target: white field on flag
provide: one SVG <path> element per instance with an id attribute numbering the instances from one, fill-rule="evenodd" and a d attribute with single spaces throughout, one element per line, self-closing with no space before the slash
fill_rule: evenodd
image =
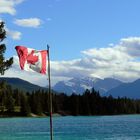
<path id="1" fill-rule="evenodd" d="M 48 52 L 46 51 L 48 50 L 42 50 L 38 51 L 34 49 L 25 47 L 23 46 L 16 46 L 15 48 L 17 52 L 19 59 L 20 66 L 22 70 L 30 71 L 34 72 L 33 71 L 43 74 L 46 74 L 46 63 L 47 63 L 46 61 Z"/>

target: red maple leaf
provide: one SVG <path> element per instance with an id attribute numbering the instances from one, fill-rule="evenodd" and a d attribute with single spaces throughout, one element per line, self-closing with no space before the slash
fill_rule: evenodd
<path id="1" fill-rule="evenodd" d="M 34 55 L 35 53 L 34 54 L 35 51 L 33 49 L 32 51 L 27 57 L 27 63 L 33 64 L 34 65 L 38 60 L 38 56 Z"/>

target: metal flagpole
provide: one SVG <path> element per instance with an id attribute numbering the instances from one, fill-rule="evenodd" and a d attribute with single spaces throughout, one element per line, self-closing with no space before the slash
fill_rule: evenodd
<path id="1" fill-rule="evenodd" d="M 48 44 L 47 46 L 48 54 L 48 79 L 49 85 L 48 89 L 49 95 L 49 104 L 50 118 L 50 140 L 53 140 L 53 131 L 52 118 L 52 99 L 51 86 L 50 72 L 50 62 L 49 49 L 50 48 Z"/>

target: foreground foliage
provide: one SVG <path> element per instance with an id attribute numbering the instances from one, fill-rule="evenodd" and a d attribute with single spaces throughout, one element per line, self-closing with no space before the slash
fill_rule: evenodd
<path id="1" fill-rule="evenodd" d="M 5 60 L 4 55 L 4 54 L 6 50 L 6 45 L 4 44 L 0 44 L 0 74 L 3 75 L 6 70 L 10 68 L 9 67 L 12 65 L 13 61 L 13 60 L 12 56 L 9 60 Z M 2 42 L 6 37 L 6 32 L 4 28 L 4 22 L 0 22 L 0 42 Z"/>

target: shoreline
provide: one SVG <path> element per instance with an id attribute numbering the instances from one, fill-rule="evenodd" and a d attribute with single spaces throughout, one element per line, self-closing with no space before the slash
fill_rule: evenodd
<path id="1" fill-rule="evenodd" d="M 53 115 L 52 113 L 52 117 L 65 117 L 69 116 L 78 117 L 82 116 L 83 117 L 95 117 L 100 116 L 98 117 L 105 116 L 119 116 L 134 115 L 140 115 L 140 114 L 115 114 L 109 115 L 111 114 L 97 115 L 73 115 L 69 114 L 65 115 L 67 114 L 63 115 L 58 113 L 54 113 Z M 51 116 L 43 114 L 39 115 L 32 113 L 31 112 L 28 116 L 20 115 L 9 115 L 11 114 L 7 115 L 9 114 L 5 115 L 0 115 L 0 118 L 29 118 L 27 117 L 32 118 L 47 118 L 48 117 L 49 118 Z"/>
<path id="2" fill-rule="evenodd" d="M 25 117 L 39 118 L 49 117 L 49 115 L 42 114 L 38 115 L 39 114 L 30 113 L 29 115 L 25 116 L 20 114 L 16 115 L 13 113 L 11 114 L 0 114 L 0 118 L 11 118 L 16 117 L 20 118 L 21 117 L 22 118 L 23 117 L 27 118 Z M 60 117 L 65 115 L 63 115 L 62 115 L 58 113 L 55 113 L 51 116 L 54 117 Z M 66 115 L 65 116 L 69 116 L 70 115 Z"/>

